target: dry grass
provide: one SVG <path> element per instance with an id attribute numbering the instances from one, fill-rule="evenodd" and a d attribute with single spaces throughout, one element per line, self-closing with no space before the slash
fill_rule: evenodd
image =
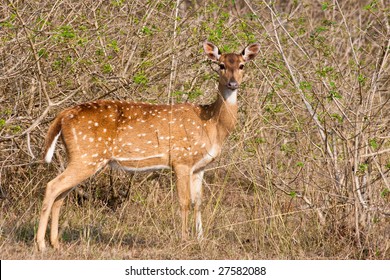
<path id="1" fill-rule="evenodd" d="M 389 8 L 384 1 L 276 1 L 272 7 L 265 1 L 220 1 L 184 1 L 177 10 L 177 1 L 155 0 L 147 1 L 31 1 L 6 0 L 0 4 L 0 186 L 0 259 L 260 259 L 390 259 L 390 152 L 389 40 L 390 36 Z M 84 183 L 67 200 L 60 219 L 62 251 L 49 250 L 43 256 L 35 250 L 34 241 L 45 184 L 65 167 L 66 159 L 62 146 L 58 145 L 54 163 L 48 166 L 41 161 L 43 139 L 49 123 L 60 110 L 78 103 L 103 98 L 155 102 L 211 102 L 216 94 L 216 76 L 201 51 L 201 42 L 207 38 L 226 51 L 240 51 L 247 43 L 257 41 L 263 46 L 255 63 L 248 64 L 244 84 L 239 93 L 239 120 L 236 130 L 225 144 L 221 158 L 206 171 L 203 213 L 206 240 L 200 244 L 196 241 L 181 242 L 179 208 L 171 173 L 129 174 L 106 169 Z"/>

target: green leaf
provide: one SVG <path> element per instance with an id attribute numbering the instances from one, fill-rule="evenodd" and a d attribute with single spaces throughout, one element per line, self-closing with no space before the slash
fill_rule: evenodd
<path id="1" fill-rule="evenodd" d="M 106 74 L 108 74 L 112 72 L 113 70 L 112 66 L 108 63 L 107 63 L 103 65 L 102 68 L 102 72 Z"/>
<path id="2" fill-rule="evenodd" d="M 371 2 L 362 9 L 369 11 L 373 12 L 376 11 L 377 11 L 378 7 L 378 2 L 379 1 L 375 0 Z"/>
<path id="3" fill-rule="evenodd" d="M 295 198 L 297 195 L 296 191 L 290 191 L 289 196 L 293 198 Z"/>
<path id="4" fill-rule="evenodd" d="M 72 27 L 67 25 L 65 26 L 63 26 L 59 28 L 59 35 L 64 38 L 68 39 L 72 39 L 72 38 L 76 37 L 76 35 Z"/>
<path id="5" fill-rule="evenodd" d="M 141 34 L 142 33 L 145 35 L 149 36 L 153 34 L 153 33 L 152 29 L 147 26 L 143 26 L 141 30 Z"/>
<path id="6" fill-rule="evenodd" d="M 373 139 L 369 139 L 369 146 L 375 150 L 377 150 L 379 146 L 379 144 L 378 144 L 376 139 L 375 138 Z"/>
<path id="7" fill-rule="evenodd" d="M 48 57 L 48 53 L 47 53 L 46 49 L 42 48 L 44 49 L 40 49 L 38 52 L 38 56 L 41 57 L 47 58 Z"/>
<path id="8" fill-rule="evenodd" d="M 302 91 L 310 91 L 312 90 L 312 86 L 309 82 L 305 81 L 301 81 L 303 82 L 300 82 L 299 87 Z"/>
<path id="9" fill-rule="evenodd" d="M 146 85 L 148 82 L 148 78 L 144 72 L 139 72 L 135 74 L 133 78 L 134 83 L 141 85 Z"/>
<path id="10" fill-rule="evenodd" d="M 330 4 L 327 2 L 323 2 L 321 5 L 321 9 L 324 11 L 328 9 Z"/>
<path id="11" fill-rule="evenodd" d="M 5 126 L 6 122 L 5 119 L 0 119 L 0 129 L 1 129 Z"/>
<path id="12" fill-rule="evenodd" d="M 366 163 L 361 163 L 363 164 L 359 164 L 358 169 L 358 170 L 360 173 L 364 173 L 366 172 L 368 168 L 368 164 Z"/>
<path id="13" fill-rule="evenodd" d="M 359 84 L 362 84 L 360 85 L 364 86 L 366 81 L 366 77 L 362 74 L 359 74 L 358 76 L 358 80 Z"/>

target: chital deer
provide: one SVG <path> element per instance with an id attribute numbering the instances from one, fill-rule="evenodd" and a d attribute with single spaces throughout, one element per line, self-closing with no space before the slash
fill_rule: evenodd
<path id="1" fill-rule="evenodd" d="M 255 58 L 259 51 L 259 44 L 252 44 L 245 48 L 241 54 L 221 54 L 218 48 L 208 41 L 202 45 L 208 58 L 219 64 L 219 93 L 216 101 L 209 105 L 197 105 L 188 103 L 171 105 L 158 105 L 102 100 L 81 104 L 65 110 L 58 114 L 50 127 L 45 140 L 45 159 L 49 164 L 53 155 L 57 139 L 62 136 L 69 158 L 68 166 L 61 174 L 47 184 L 46 192 L 43 202 L 37 235 L 38 250 L 45 250 L 44 239 L 50 212 L 52 213 L 50 240 L 53 247 L 58 249 L 58 225 L 60 208 L 66 196 L 75 186 L 94 174 L 106 164 L 129 171 L 146 171 L 169 168 L 174 169 L 181 210 L 182 226 L 182 238 L 186 240 L 190 202 L 194 203 L 195 226 L 198 239 L 202 239 L 203 234 L 200 209 L 204 168 L 220 154 L 223 141 L 234 128 L 237 117 L 237 90 L 242 80 L 244 64 Z"/>

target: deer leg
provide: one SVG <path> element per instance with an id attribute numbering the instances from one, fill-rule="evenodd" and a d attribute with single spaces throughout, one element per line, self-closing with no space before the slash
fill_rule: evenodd
<path id="1" fill-rule="evenodd" d="M 53 229 L 53 235 L 58 235 L 58 222 L 59 206 L 61 206 L 63 197 L 59 197 L 63 194 L 65 194 L 71 190 L 75 186 L 80 183 L 85 179 L 91 176 L 96 172 L 96 168 L 85 168 L 82 173 L 77 166 L 73 165 L 69 165 L 64 172 L 59 175 L 54 179 L 47 184 L 45 195 L 43 202 L 39 224 L 37 234 L 37 242 L 39 251 L 44 251 L 46 246 L 44 239 L 48 222 L 49 216 L 52 209 L 53 205 L 56 200 L 58 201 L 53 211 L 55 215 L 54 220 L 54 225 L 57 229 Z"/>
<path id="2" fill-rule="evenodd" d="M 192 177 L 191 192 L 191 199 L 194 206 L 195 227 L 196 229 L 197 238 L 200 242 L 203 238 L 203 232 L 201 214 L 201 210 L 200 210 L 202 199 L 202 182 L 204 173 L 203 169 L 202 171 L 195 172 Z"/>
<path id="3" fill-rule="evenodd" d="M 181 209 L 182 229 L 182 239 L 185 240 L 188 238 L 188 220 L 190 204 L 190 193 L 191 177 L 191 173 L 190 169 L 186 166 L 181 165 L 174 167 L 176 175 L 177 181 L 177 188 L 179 199 Z"/>
<path id="4" fill-rule="evenodd" d="M 65 198 L 67 195 L 72 189 L 66 191 L 57 197 L 53 204 L 51 214 L 51 223 L 50 240 L 51 244 L 55 249 L 59 249 L 58 233 L 59 221 L 59 217 L 60 209 L 63 203 Z"/>

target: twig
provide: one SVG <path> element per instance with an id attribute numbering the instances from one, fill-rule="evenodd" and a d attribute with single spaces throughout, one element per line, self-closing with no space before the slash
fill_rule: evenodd
<path id="1" fill-rule="evenodd" d="M 271 14 L 272 22 L 274 26 L 274 28 L 275 38 L 277 42 L 277 46 L 285 64 L 288 70 L 293 82 L 295 87 L 300 94 L 300 96 L 307 110 L 314 121 L 319 131 L 322 140 L 323 140 L 325 147 L 326 145 L 326 150 L 331 159 L 333 160 L 333 154 L 327 142 L 326 137 L 325 131 L 318 118 L 318 116 L 311 105 L 307 100 L 302 90 L 299 85 L 299 83 L 285 55 L 279 39 L 279 37 L 276 26 L 274 20 L 274 16 L 272 12 Z"/>
<path id="2" fill-rule="evenodd" d="M 381 154 L 390 152 L 390 148 L 388 149 L 386 149 L 379 151 L 367 154 L 361 155 L 361 157 L 370 157 L 375 156 Z"/>
<path id="3" fill-rule="evenodd" d="M 31 148 L 30 133 L 27 133 L 27 146 L 29 153 L 33 160 L 34 158 L 35 160 L 35 155 L 33 153 Z"/>
<path id="4" fill-rule="evenodd" d="M 34 44 L 28 31 L 27 30 L 26 25 L 23 19 L 20 15 L 18 10 L 12 2 L 8 0 L 9 1 L 7 1 L 12 8 L 15 13 L 17 18 L 21 22 L 23 31 L 25 34 L 30 46 L 32 54 L 34 58 L 38 73 L 39 83 L 41 91 L 43 92 L 46 98 L 49 105 L 50 107 L 51 103 L 51 100 L 47 92 L 45 84 L 43 77 L 43 74 L 41 68 L 40 59 L 37 52 Z"/>
<path id="5" fill-rule="evenodd" d="M 171 66 L 169 83 L 168 88 L 168 103 L 172 103 L 172 97 L 171 93 L 174 79 L 176 78 L 177 60 L 175 53 L 176 46 L 177 28 L 178 20 L 178 16 L 180 0 L 177 0 L 176 3 L 175 14 L 174 23 L 173 34 L 172 53 L 172 61 Z"/>

